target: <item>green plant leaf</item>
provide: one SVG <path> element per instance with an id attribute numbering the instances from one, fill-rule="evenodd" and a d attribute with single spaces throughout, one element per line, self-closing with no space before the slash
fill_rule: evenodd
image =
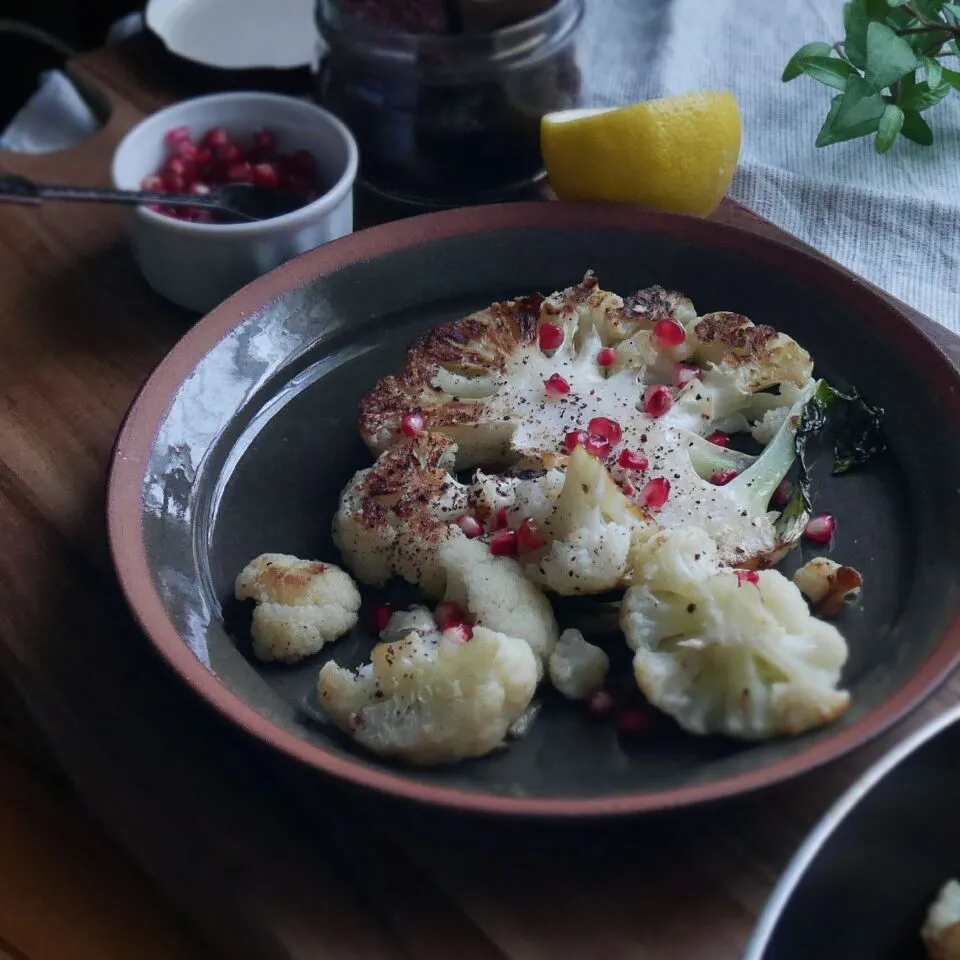
<path id="1" fill-rule="evenodd" d="M 917 55 L 908 43 L 885 24 L 871 21 L 867 30 L 865 80 L 872 90 L 877 92 L 890 86 L 917 67 Z"/>
<path id="2" fill-rule="evenodd" d="M 847 57 L 856 67 L 862 70 L 866 64 L 866 38 L 869 21 L 866 0 L 849 0 L 843 7 L 843 19 L 845 32 L 844 49 Z"/>
<path id="3" fill-rule="evenodd" d="M 960 91 L 960 72 L 944 67 L 942 70 L 942 80 L 947 83 L 956 90 Z"/>
<path id="4" fill-rule="evenodd" d="M 915 85 L 909 93 L 901 97 L 899 102 L 903 109 L 919 113 L 939 103 L 952 89 L 951 84 L 943 81 L 939 86 L 931 88 L 929 84 L 925 82 Z"/>
<path id="5" fill-rule="evenodd" d="M 872 91 L 869 86 L 861 77 L 855 75 L 849 78 L 845 91 L 833 99 L 829 113 L 816 139 L 816 146 L 821 147 L 871 134 L 877 131 L 881 117 L 885 110 L 887 103 L 881 95 Z"/>
<path id="6" fill-rule="evenodd" d="M 904 114 L 901 108 L 895 104 L 889 103 L 880 119 L 876 136 L 875 145 L 877 153 L 881 154 L 887 152 L 893 144 L 899 134 L 904 122 Z"/>
<path id="7" fill-rule="evenodd" d="M 933 132 L 929 126 L 920 114 L 912 111 L 905 111 L 903 123 L 901 129 L 901 134 L 908 139 L 921 145 L 928 146 L 933 143 Z"/>
<path id="8" fill-rule="evenodd" d="M 952 17 L 954 22 L 960 22 L 960 4 L 950 3 L 943 3 L 942 8 L 948 15 L 948 20 Z"/>
<path id="9" fill-rule="evenodd" d="M 828 58 L 832 50 L 830 44 L 823 42 L 811 42 L 800 48 L 791 58 L 785 67 L 781 78 L 783 82 L 789 82 L 802 74 L 800 64 L 814 57 Z"/>
<path id="10" fill-rule="evenodd" d="M 813 56 L 801 60 L 799 64 L 800 71 L 818 81 L 839 90 L 844 90 L 849 77 L 858 75 L 856 69 L 849 63 L 836 57 Z"/>
<path id="11" fill-rule="evenodd" d="M 934 20 L 939 19 L 940 11 L 946 5 L 940 0 L 914 0 L 913 6 L 918 12 L 929 20 Z"/>
<path id="12" fill-rule="evenodd" d="M 942 79 L 942 66 L 938 60 L 930 57 L 923 57 L 922 60 L 926 82 L 932 88 L 940 86 Z"/>
<path id="13" fill-rule="evenodd" d="M 886 0 L 888 6 L 892 8 L 901 7 L 908 0 Z"/>

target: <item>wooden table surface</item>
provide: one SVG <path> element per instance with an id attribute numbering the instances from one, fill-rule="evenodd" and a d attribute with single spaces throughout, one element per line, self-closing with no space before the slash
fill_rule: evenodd
<path id="1" fill-rule="evenodd" d="M 9 747 L 0 748 L 0 954 L 19 959 L 208 957 L 504 960 L 736 959 L 776 879 L 806 833 L 835 798 L 880 752 L 960 697 L 956 676 L 912 716 L 874 744 L 807 776 L 752 796 L 678 814 L 592 826 L 508 824 L 428 813 L 349 792 L 267 752 L 213 714 L 170 675 L 132 624 L 114 580 L 105 543 L 104 481 L 113 438 L 138 386 L 193 320 L 148 291 L 129 258 L 118 211 L 78 207 L 0 208 L 0 712 L 7 737 L 29 756 L 33 769 Z M 136 117 L 183 92 L 132 45 L 83 57 L 75 70 L 107 95 L 111 116 L 101 133 L 69 151 L 38 158 L 0 153 L 0 169 L 77 182 L 106 183 L 112 146 Z M 778 232 L 731 203 L 716 216 L 769 234 Z M 955 340 L 932 331 L 959 361 Z"/>

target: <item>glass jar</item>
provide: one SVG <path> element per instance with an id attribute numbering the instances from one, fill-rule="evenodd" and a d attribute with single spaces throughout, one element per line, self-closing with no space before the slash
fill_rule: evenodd
<path id="1" fill-rule="evenodd" d="M 321 51 L 314 92 L 318 102 L 340 117 L 353 131 L 360 148 L 360 184 L 393 199 L 434 206 L 452 206 L 506 199 L 519 195 L 543 177 L 539 130 L 542 115 L 578 106 L 581 83 L 574 44 L 584 13 L 584 0 L 561 0 L 534 17 L 488 33 L 472 34 L 417 35 L 383 29 L 343 12 L 335 0 L 318 0 L 316 17 L 321 39 Z"/>

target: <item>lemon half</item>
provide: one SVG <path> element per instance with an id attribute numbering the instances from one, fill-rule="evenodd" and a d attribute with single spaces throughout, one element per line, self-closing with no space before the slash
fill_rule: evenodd
<path id="1" fill-rule="evenodd" d="M 741 116 L 735 97 L 728 92 L 710 90 L 662 98 L 620 108 L 573 110 L 545 115 L 541 125 L 541 147 L 551 186 L 560 199 L 643 204 L 661 209 L 706 216 L 716 208 L 728 190 L 737 165 L 741 140 Z"/>

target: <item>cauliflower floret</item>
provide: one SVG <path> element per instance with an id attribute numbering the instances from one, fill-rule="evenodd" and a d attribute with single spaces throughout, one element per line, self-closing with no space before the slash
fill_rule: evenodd
<path id="1" fill-rule="evenodd" d="M 930 960 L 960 960 L 960 881 L 951 878 L 941 889 L 936 899 L 930 906 L 921 932 Z"/>
<path id="2" fill-rule="evenodd" d="M 486 754 L 502 743 L 507 732 L 529 706 L 537 685 L 536 659 L 527 642 L 476 626 L 469 641 L 461 643 L 445 634 L 433 633 L 422 637 L 414 631 L 398 642 L 378 644 L 373 650 L 370 664 L 356 673 L 329 662 L 320 670 L 317 688 L 320 700 L 338 727 L 364 747 L 381 756 L 394 757 L 416 766 L 437 765 Z"/>
<path id="3" fill-rule="evenodd" d="M 810 601 L 817 613 L 822 616 L 835 616 L 847 602 L 859 596 L 863 582 L 862 577 L 856 569 L 842 565 L 826 557 L 816 557 L 805 564 L 796 571 L 792 580 L 800 590 Z"/>
<path id="4" fill-rule="evenodd" d="M 443 435 L 422 433 L 412 440 L 387 450 L 372 468 L 359 471 L 341 494 L 339 508 L 333 523 L 333 538 L 346 564 L 360 581 L 372 585 L 382 585 L 395 574 L 419 586 L 428 597 L 440 597 L 444 588 L 444 576 L 437 559 L 438 548 L 445 540 L 464 536 L 453 521 L 467 512 L 468 504 L 467 488 L 450 475 L 455 460 L 456 444 Z"/>
<path id="5" fill-rule="evenodd" d="M 445 574 L 447 587 L 445 599 L 457 603 L 468 615 L 472 624 L 520 638 L 528 644 L 536 657 L 538 679 L 542 676 L 545 662 L 557 641 L 559 630 L 549 600 L 535 585 L 525 578 L 518 562 L 508 557 L 493 556 L 484 542 L 462 538 L 448 541 L 440 549 L 439 560 Z"/>
<path id="6" fill-rule="evenodd" d="M 469 499 L 473 513 L 479 518 L 494 517 L 504 508 L 506 525 L 515 529 L 527 518 L 541 526 L 551 513 L 564 483 L 564 473 L 561 456 L 555 455 L 532 455 L 523 460 L 524 467 L 515 467 L 511 472 L 498 475 L 477 472 L 469 488 Z"/>
<path id="7" fill-rule="evenodd" d="M 626 591 L 621 608 L 621 626 L 634 653 L 634 674 L 640 688 L 649 701 L 692 733 L 725 735 L 750 740 L 798 734 L 836 719 L 849 705 L 849 693 L 836 689 L 847 654 L 846 642 L 835 628 L 812 617 L 797 587 L 777 571 L 720 570 L 716 565 L 715 547 L 709 535 L 696 528 L 681 528 L 660 533 L 635 551 L 637 585 Z"/>
<path id="8" fill-rule="evenodd" d="M 433 613 L 426 607 L 421 605 L 413 605 L 407 610 L 399 610 L 392 613 L 385 628 L 379 632 L 380 641 L 388 643 L 397 642 L 413 632 L 422 636 L 434 632 L 437 628 Z"/>
<path id="9" fill-rule="evenodd" d="M 578 446 L 570 455 L 564 484 L 553 514 L 543 523 L 543 532 L 548 540 L 547 546 L 525 566 L 526 575 L 535 582 L 563 595 L 605 592 L 620 585 L 626 578 L 632 539 L 652 526 L 640 510 L 631 506 L 612 479 L 603 463 Z"/>
<path id="10" fill-rule="evenodd" d="M 235 595 L 238 600 L 253 599 L 256 604 L 252 618 L 253 653 L 260 660 L 293 663 L 316 653 L 326 644 L 342 636 L 356 625 L 362 597 L 348 574 L 336 566 L 283 554 L 265 553 L 252 560 L 236 578 Z"/>
<path id="11" fill-rule="evenodd" d="M 582 633 L 576 629 L 566 629 L 561 635 L 549 659 L 549 676 L 552 684 L 562 695 L 572 700 L 584 700 L 603 686 L 609 667 L 609 658 L 603 650 L 585 640 Z"/>

